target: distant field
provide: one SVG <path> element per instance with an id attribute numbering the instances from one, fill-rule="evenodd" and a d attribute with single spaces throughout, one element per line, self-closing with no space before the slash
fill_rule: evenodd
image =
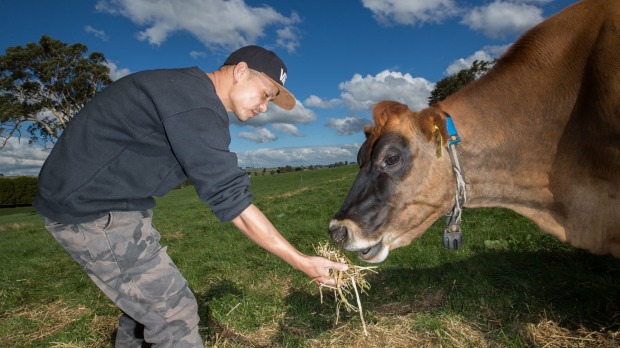
<path id="1" fill-rule="evenodd" d="M 368 278 L 372 288 L 361 298 L 369 336 L 365 338 L 358 313 L 341 312 L 338 325 L 333 299 L 325 293 L 321 304 L 318 288 L 305 276 L 253 244 L 230 224 L 218 222 L 208 208 L 200 203 L 192 187 L 185 187 L 158 199 L 154 221 L 171 256 L 189 282 L 199 301 L 202 334 L 208 347 L 620 347 L 620 261 L 609 257 L 597 257 L 560 243 L 520 216 L 503 209 L 465 209 L 462 226 L 466 237 L 464 249 L 455 252 L 444 249 L 441 244 L 441 221 L 409 246 L 393 251 L 387 261 L 380 264 L 379 273 Z M 30 208 L 0 209 L 0 259 L 3 269 L 0 273 L 0 347 L 111 347 L 119 311 L 93 284 L 43 228 L 42 220 Z M 255 202 L 289 241 L 305 253 L 313 254 L 313 246 L 328 239 L 327 224 L 342 202 L 357 172 L 355 165 L 336 168 L 251 177 Z M 364 264 L 353 255 L 349 255 L 354 262 Z"/>

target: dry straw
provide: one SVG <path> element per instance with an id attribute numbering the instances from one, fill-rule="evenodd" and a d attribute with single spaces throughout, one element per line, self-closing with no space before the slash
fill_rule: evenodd
<path id="1" fill-rule="evenodd" d="M 355 265 L 338 249 L 334 247 L 328 242 L 324 242 L 314 247 L 316 254 L 332 261 L 348 264 L 348 271 L 342 271 L 331 269 L 328 277 L 336 279 L 337 286 L 335 287 L 323 284 L 320 284 L 320 288 L 321 303 L 323 303 L 323 293 L 322 291 L 324 287 L 329 289 L 333 292 L 336 304 L 336 325 L 339 320 L 340 307 L 343 305 L 348 312 L 353 311 L 359 313 L 365 335 L 368 336 L 366 326 L 363 315 L 363 311 L 359 293 L 366 293 L 366 290 L 370 288 L 370 284 L 365 279 L 366 275 L 370 273 L 377 273 L 376 266 L 368 266 L 366 267 Z M 353 305 L 349 300 L 355 294 L 357 306 Z"/>

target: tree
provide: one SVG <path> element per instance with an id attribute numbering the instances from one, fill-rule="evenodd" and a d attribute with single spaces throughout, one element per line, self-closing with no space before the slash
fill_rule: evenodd
<path id="1" fill-rule="evenodd" d="M 470 68 L 461 70 L 457 73 L 449 76 L 437 82 L 435 88 L 431 93 L 431 95 L 428 99 L 431 106 L 436 103 L 446 98 L 467 84 L 479 78 L 487 72 L 493 65 L 495 61 L 481 61 L 475 60 Z"/>
<path id="2" fill-rule="evenodd" d="M 88 50 L 85 45 L 78 43 L 69 45 L 44 34 L 38 43 L 29 43 L 25 46 L 7 47 L 5 56 L 0 56 L 0 148 L 4 147 L 12 136 L 21 137 L 22 127 L 28 124 L 29 143 L 38 143 L 44 146 L 55 143 L 62 132 L 77 112 L 99 91 L 112 82 L 104 55 L 98 51 L 86 55 Z"/>

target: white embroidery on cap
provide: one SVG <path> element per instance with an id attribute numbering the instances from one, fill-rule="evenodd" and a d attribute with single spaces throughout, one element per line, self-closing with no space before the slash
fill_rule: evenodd
<path id="1" fill-rule="evenodd" d="M 285 82 L 287 78 L 287 75 L 281 67 L 281 69 L 280 80 L 283 85 L 284 85 Z"/>

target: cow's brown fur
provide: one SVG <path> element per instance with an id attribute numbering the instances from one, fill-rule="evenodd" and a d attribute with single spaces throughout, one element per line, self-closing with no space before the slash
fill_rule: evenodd
<path id="1" fill-rule="evenodd" d="M 393 210 L 370 244 L 379 240 L 390 249 L 405 245 L 425 231 L 434 221 L 453 206 L 454 184 L 448 155 L 438 159 L 433 156 L 437 125 L 446 141 L 445 112 L 451 115 L 462 139 L 459 148 L 468 191 L 467 207 L 483 207 L 496 206 L 512 209 L 535 222 L 544 230 L 563 241 L 597 254 L 610 254 L 620 259 L 620 1 L 587 0 L 572 5 L 524 34 L 485 76 L 433 107 L 414 113 L 395 102 L 382 102 L 375 107 L 373 115 L 375 126 L 367 131 L 367 142 L 373 143 L 387 132 L 397 132 L 410 139 L 415 158 L 414 170 L 405 177 L 391 199 Z M 355 222 L 345 221 L 352 233 L 356 233 Z M 368 237 L 359 234 L 351 237 L 359 240 Z"/>

